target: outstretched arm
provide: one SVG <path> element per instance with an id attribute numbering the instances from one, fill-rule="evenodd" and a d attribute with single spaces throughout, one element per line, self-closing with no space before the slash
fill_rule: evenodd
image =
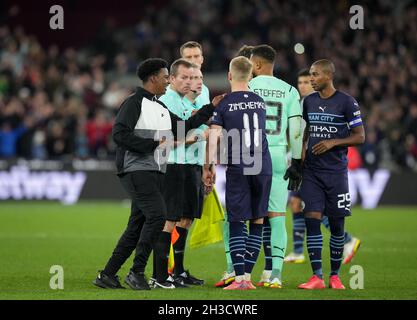
<path id="1" fill-rule="evenodd" d="M 216 108 L 225 95 L 224 94 L 214 97 L 211 103 L 203 106 L 202 108 L 187 120 L 183 120 L 174 114 L 175 113 L 170 112 L 172 127 L 172 131 L 175 138 L 177 135 L 177 123 L 182 121 L 185 128 L 185 134 L 191 129 L 196 128 L 205 123 L 210 119 L 213 114 L 214 109 Z"/>

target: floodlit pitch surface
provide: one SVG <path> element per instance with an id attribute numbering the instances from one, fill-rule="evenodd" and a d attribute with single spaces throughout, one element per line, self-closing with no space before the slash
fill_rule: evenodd
<path id="1" fill-rule="evenodd" d="M 386 207 L 371 211 L 354 208 L 352 217 L 347 219 L 347 229 L 362 240 L 362 246 L 351 264 L 342 267 L 341 278 L 348 290 L 342 291 L 335 291 L 328 289 L 317 291 L 305 291 L 296 289 L 297 285 L 307 280 L 310 276 L 310 265 L 306 263 L 301 265 L 285 264 L 283 275 L 284 289 L 259 288 L 253 291 L 229 292 L 213 287 L 226 267 L 222 242 L 199 249 L 187 250 L 185 262 L 193 274 L 206 280 L 206 286 L 187 289 L 169 290 L 154 289 L 150 291 L 116 290 L 103 290 L 92 285 L 92 281 L 96 276 L 98 270 L 103 268 L 127 222 L 130 207 L 118 202 L 84 202 L 71 206 L 63 206 L 57 203 L 37 202 L 0 202 L 0 299 L 185 299 L 248 299 L 252 300 L 263 299 L 417 299 L 417 207 Z M 50 268 L 54 265 L 61 265 L 64 271 L 64 290 L 54 290 L 50 289 Z M 353 265 L 361 265 L 364 271 L 364 290 L 349 290 L 350 278 L 355 275 L 348 272 Z M 327 284 L 329 271 L 328 232 L 323 230 L 324 237 L 323 266 Z M 264 264 L 262 253 L 253 273 L 254 282 L 258 279 Z M 131 258 L 118 273 L 123 281 L 131 264 Z M 287 214 L 287 228 L 289 236 L 292 218 Z M 290 240 L 287 252 L 293 247 Z M 150 275 L 151 271 L 148 267 L 146 274 Z"/>

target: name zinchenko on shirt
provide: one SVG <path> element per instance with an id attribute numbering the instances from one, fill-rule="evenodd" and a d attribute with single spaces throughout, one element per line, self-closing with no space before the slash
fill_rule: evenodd
<path id="1" fill-rule="evenodd" d="M 265 104 L 264 102 L 258 101 L 250 101 L 246 102 L 232 103 L 228 104 L 229 107 L 229 111 L 233 112 L 234 111 L 240 110 L 255 109 L 266 109 Z"/>

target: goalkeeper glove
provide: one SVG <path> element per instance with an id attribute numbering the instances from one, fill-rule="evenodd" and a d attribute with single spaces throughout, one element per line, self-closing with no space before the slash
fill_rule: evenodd
<path id="1" fill-rule="evenodd" d="M 286 172 L 283 179 L 288 180 L 289 178 L 288 190 L 295 191 L 299 189 L 302 179 L 302 170 L 301 159 L 296 159 L 292 158 L 290 167 L 286 170 Z"/>

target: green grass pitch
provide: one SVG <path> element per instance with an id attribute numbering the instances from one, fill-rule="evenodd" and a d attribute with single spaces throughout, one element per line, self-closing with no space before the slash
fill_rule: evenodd
<path id="1" fill-rule="evenodd" d="M 206 286 L 172 291 L 156 290 L 141 292 L 130 290 L 103 290 L 92 285 L 92 281 L 106 262 L 127 222 L 130 207 L 118 202 L 82 202 L 73 206 L 63 206 L 57 203 L 37 202 L 0 202 L 0 299 L 160 299 L 164 300 L 179 299 L 221 300 L 228 299 L 417 299 L 417 208 L 397 207 L 386 207 L 371 211 L 365 211 L 358 208 L 353 208 L 353 216 L 347 219 L 347 229 L 362 240 L 362 246 L 351 264 L 342 267 L 341 278 L 348 288 L 351 275 L 348 271 L 352 265 L 361 265 L 364 271 L 364 289 L 358 290 L 333 291 L 329 289 L 318 291 L 304 291 L 296 289 L 297 285 L 309 278 L 311 270 L 308 263 L 300 265 L 285 265 L 283 275 L 284 289 L 273 289 L 261 288 L 253 291 L 235 292 L 228 292 L 212 287 L 225 269 L 225 260 L 222 242 L 203 248 L 188 250 L 186 254 L 186 265 L 196 275 L 206 280 Z M 64 269 L 64 290 L 52 290 L 49 286 L 51 276 L 49 272 L 51 265 L 61 265 Z M 328 232 L 323 230 L 324 237 L 323 264 L 326 280 L 329 272 L 328 239 Z M 254 281 L 258 279 L 263 267 L 262 253 L 253 272 Z M 132 261 L 131 258 L 119 272 L 122 280 L 127 273 Z M 292 218 L 287 218 L 287 230 L 290 230 Z M 290 239 L 287 247 L 293 246 Z M 146 275 L 150 274 L 149 267 Z"/>

